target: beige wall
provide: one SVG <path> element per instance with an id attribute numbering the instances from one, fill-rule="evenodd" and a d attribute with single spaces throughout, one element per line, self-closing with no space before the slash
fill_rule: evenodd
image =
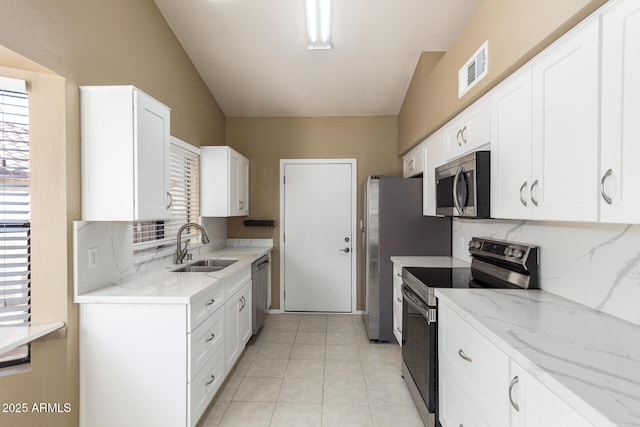
<path id="1" fill-rule="evenodd" d="M 495 85 L 606 1 L 602 0 L 483 0 L 475 14 L 455 41 L 430 74 L 419 79 L 414 76 L 399 115 L 399 154 L 406 152 Z M 489 54 L 488 75 L 459 100 L 457 94 L 457 78 L 459 69 L 481 45 L 485 40 L 489 40 Z"/>
<path id="2" fill-rule="evenodd" d="M 171 134 L 196 145 L 219 145 L 224 143 L 224 116 L 152 0 L 96 0 L 24 1 L 0 0 L 0 44 L 9 49 L 0 48 L 0 73 L 25 78 L 32 83 L 31 104 L 33 116 L 31 131 L 33 204 L 32 209 L 32 319 L 34 323 L 61 320 L 67 323 L 69 337 L 34 343 L 32 347 L 32 369 L 29 373 L 0 377 L 0 402 L 19 402 L 72 403 L 72 413 L 30 414 L 11 415 L 0 413 L 0 425 L 39 426 L 73 426 L 78 424 L 78 309 L 73 302 L 71 221 L 80 219 L 80 196 L 79 85 L 133 84 L 172 108 L 171 117 Z M 19 58 L 13 51 L 27 58 Z"/>
<path id="3" fill-rule="evenodd" d="M 226 143 L 250 158 L 250 219 L 274 219 L 279 226 L 279 159 L 356 158 L 357 162 L 358 196 L 358 220 L 362 219 L 362 188 L 367 176 L 374 174 L 401 175 L 401 163 L 397 156 L 397 118 L 390 116 L 372 117 L 287 118 L 228 118 L 226 126 Z M 229 219 L 228 234 L 230 238 L 274 238 L 272 280 L 273 308 L 280 308 L 279 262 L 279 228 L 243 227 L 244 217 Z M 364 294 L 360 274 L 358 274 L 357 299 L 357 310 L 364 310 Z M 362 251 L 360 245 L 360 235 L 358 231 L 357 238 L 358 273 L 362 268 Z"/>

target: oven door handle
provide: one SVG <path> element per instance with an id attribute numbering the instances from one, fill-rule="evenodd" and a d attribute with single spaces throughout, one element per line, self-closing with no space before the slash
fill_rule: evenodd
<path id="1" fill-rule="evenodd" d="M 410 304 L 421 313 L 424 317 L 428 318 L 428 308 L 420 301 L 418 296 L 405 285 L 403 284 L 401 290 L 402 294 L 406 301 Z"/>

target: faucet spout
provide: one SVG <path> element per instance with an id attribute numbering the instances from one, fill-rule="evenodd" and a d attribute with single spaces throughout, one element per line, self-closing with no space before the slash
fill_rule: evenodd
<path id="1" fill-rule="evenodd" d="M 183 261 L 187 254 L 187 250 L 186 243 L 184 250 L 182 247 L 182 232 L 187 229 L 192 227 L 197 229 L 201 234 L 201 241 L 204 245 L 210 242 L 210 241 L 205 229 L 200 225 L 196 223 L 187 223 L 179 228 L 177 235 L 176 253 L 174 258 L 175 264 L 182 264 Z"/>

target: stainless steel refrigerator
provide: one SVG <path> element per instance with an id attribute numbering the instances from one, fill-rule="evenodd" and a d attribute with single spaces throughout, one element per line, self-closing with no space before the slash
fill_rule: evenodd
<path id="1" fill-rule="evenodd" d="M 407 178 L 380 176 L 369 176 L 366 183 L 363 231 L 363 247 L 365 251 L 365 271 L 366 313 L 364 319 L 369 339 L 381 341 L 396 341 L 393 332 L 393 285 L 391 256 L 451 256 L 451 218 L 429 217 L 422 216 L 423 208 L 422 178 Z"/>

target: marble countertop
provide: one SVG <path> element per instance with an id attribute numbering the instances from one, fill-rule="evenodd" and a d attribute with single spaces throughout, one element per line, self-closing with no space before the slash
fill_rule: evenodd
<path id="1" fill-rule="evenodd" d="M 640 426 L 640 326 L 633 324 L 541 290 L 490 290 L 436 289 L 436 296 L 494 344 L 596 426 Z"/>
<path id="2" fill-rule="evenodd" d="M 448 256 L 391 256 L 390 258 L 393 263 L 399 264 L 403 267 L 429 267 L 433 268 L 448 267 L 470 267 L 470 261 L 462 260 Z"/>
<path id="3" fill-rule="evenodd" d="M 224 278 L 245 267 L 272 250 L 272 246 L 230 246 L 200 255 L 184 265 L 201 259 L 238 259 L 238 261 L 221 270 L 213 272 L 174 272 L 170 270 L 180 266 L 173 266 L 151 272 L 128 282 L 107 286 L 91 292 L 79 295 L 75 299 L 75 303 L 126 303 L 189 304 L 191 300 L 212 286 L 222 285 Z"/>

